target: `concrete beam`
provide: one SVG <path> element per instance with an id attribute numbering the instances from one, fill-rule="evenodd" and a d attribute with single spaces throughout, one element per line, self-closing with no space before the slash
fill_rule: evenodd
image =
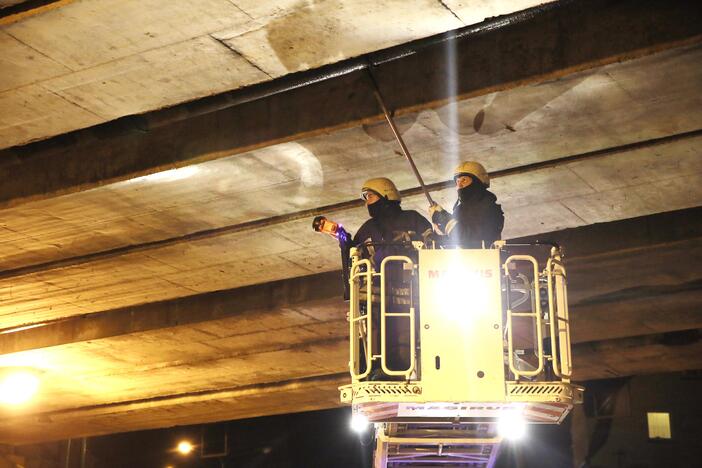
<path id="1" fill-rule="evenodd" d="M 348 375 L 343 373 L 280 382 L 214 390 L 181 395 L 170 395 L 142 400 L 118 402 L 102 405 L 45 413 L 4 417 L 0 423 L 0 441 L 14 445 L 18 445 L 113 433 L 116 420 L 124 432 L 183 425 L 326 409 L 340 406 L 337 387 L 348 383 Z"/>
<path id="2" fill-rule="evenodd" d="M 702 327 L 702 319 L 694 307 L 702 296 L 702 276 L 696 267 L 702 260 L 702 207 L 549 233 L 534 237 L 515 239 L 516 242 L 530 242 L 538 239 L 555 241 L 566 247 L 574 342 L 632 336 Z M 344 317 L 348 305 L 341 300 L 341 274 L 337 271 L 129 307 L 52 321 L 33 328 L 19 328 L 0 330 L 0 354 L 4 354 L 144 332 L 242 316 L 246 313 L 300 306 L 311 312 L 324 310 L 328 316 Z"/>
<path id="3" fill-rule="evenodd" d="M 378 109 L 371 94 L 365 68 L 370 61 L 390 107 L 401 113 L 439 105 L 452 96 L 447 87 L 446 49 L 455 49 L 456 69 L 461 70 L 455 94 L 466 97 L 559 77 L 576 71 L 636 57 L 700 40 L 702 8 L 698 3 L 679 0 L 670 2 L 597 0 L 558 2 L 439 36 L 383 51 L 364 57 L 238 91 L 226 93 L 142 115 L 128 117 L 23 146 L 0 150 L 0 206 L 12 206 L 28 201 L 87 189 L 108 183 L 162 170 L 226 156 L 268 145 L 379 119 Z"/>
<path id="4" fill-rule="evenodd" d="M 694 329 L 684 331 L 600 341 L 580 344 L 573 346 L 572 350 L 574 374 L 574 380 L 579 381 L 647 374 L 673 372 L 702 369 L 702 329 Z"/>
<path id="5" fill-rule="evenodd" d="M 702 299 L 702 282 L 696 282 L 670 287 L 649 287 L 612 294 L 606 301 L 595 301 L 571 307 L 571 334 L 573 343 L 580 343 L 642 335 L 702 328 L 702 314 L 699 309 Z"/>
<path id="6" fill-rule="evenodd" d="M 204 423 L 269 415 L 324 409 L 340 406 L 337 387 L 348 383 L 348 375 L 342 373 L 285 381 L 181 394 L 174 394 L 138 400 L 117 402 L 89 407 L 67 409 L 58 411 L 16 415 L 9 415 L 0 421 L 0 442 L 16 445 L 112 433 L 115 427 L 128 431 L 180 425 Z M 596 379 L 697 369 L 702 368 L 702 343 L 700 329 L 690 331 L 594 342 L 573 346 L 574 381 L 581 382 Z M 346 348 L 346 340 L 339 340 L 336 346 Z"/>
<path id="7" fill-rule="evenodd" d="M 259 310 L 278 310 L 301 304 L 310 309 L 335 307 L 339 309 L 339 317 L 345 316 L 346 304 L 341 300 L 342 284 L 340 271 L 318 274 L 229 290 L 190 296 L 173 300 L 150 303 L 134 307 L 123 308 L 53 321 L 26 329 L 20 328 L 0 330 L 0 355 L 16 352 L 100 339 L 192 324 L 232 317 Z"/>
<path id="8" fill-rule="evenodd" d="M 96 251 L 83 255 L 5 269 L 0 272 L 0 279 L 5 279 L 85 264 L 96 261 L 114 258 L 124 255 L 210 239 L 273 226 L 280 226 L 289 222 L 312 218 L 318 215 L 328 215 L 332 213 L 340 213 L 363 205 L 363 201 L 359 199 L 346 201 L 236 224 L 231 224 L 189 233 L 174 237 L 168 237 L 146 242 L 131 244 L 106 250 Z M 501 178 L 536 173 L 544 169 L 567 165 L 576 162 L 599 159 L 647 148 L 654 148 L 676 142 L 697 138 L 702 135 L 702 129 L 653 139 L 552 159 L 490 172 L 490 177 L 493 181 Z M 425 185 L 428 192 L 439 192 L 453 186 L 453 180 Z M 401 191 L 403 198 L 424 194 L 421 186 Z"/>

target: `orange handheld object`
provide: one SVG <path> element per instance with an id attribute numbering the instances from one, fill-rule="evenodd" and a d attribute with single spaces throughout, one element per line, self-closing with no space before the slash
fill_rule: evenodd
<path id="1" fill-rule="evenodd" d="M 323 216 L 318 216 L 314 218 L 312 226 L 316 232 L 325 233 L 330 235 L 334 237 L 337 237 L 340 225 L 339 224 L 329 220 Z"/>

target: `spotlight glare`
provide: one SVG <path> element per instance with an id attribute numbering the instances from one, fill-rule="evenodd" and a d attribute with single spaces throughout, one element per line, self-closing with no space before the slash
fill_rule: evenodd
<path id="1" fill-rule="evenodd" d="M 184 455 L 188 455 L 189 454 L 193 451 L 194 447 L 189 441 L 184 440 L 180 442 L 179 442 L 177 446 L 177 451 L 180 453 Z"/>
<path id="2" fill-rule="evenodd" d="M 352 415 L 350 425 L 351 429 L 356 432 L 361 433 L 365 431 L 368 427 L 369 423 L 367 417 L 360 413 L 356 413 Z"/>
<path id="3" fill-rule="evenodd" d="M 500 436 L 506 439 L 515 441 L 523 438 L 526 434 L 526 421 L 522 414 L 515 412 L 509 412 L 500 416 L 498 423 L 498 432 Z"/>
<path id="4" fill-rule="evenodd" d="M 30 400 L 36 393 L 39 387 L 39 378 L 33 373 L 26 371 L 16 371 L 5 376 L 0 383 L 0 402 L 8 404 L 21 404 Z"/>

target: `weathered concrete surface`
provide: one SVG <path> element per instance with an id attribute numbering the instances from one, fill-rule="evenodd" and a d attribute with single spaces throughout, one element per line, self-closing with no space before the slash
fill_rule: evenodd
<path id="1" fill-rule="evenodd" d="M 204 24 L 239 19 L 206 14 L 192 25 L 130 43 L 143 21 L 97 45 L 109 63 L 97 56 L 73 54 L 70 43 L 37 59 L 51 75 L 63 66 L 72 69 L 63 78 L 37 75 L 39 82 L 22 85 L 16 91 L 46 92 L 54 79 L 50 102 L 86 99 L 83 120 L 108 118 L 95 110 L 123 112 L 137 104 L 144 73 L 162 81 L 172 68 L 152 69 L 172 52 L 187 77 L 148 88 L 147 108 L 159 89 L 174 91 L 177 100 L 212 85 L 213 97 L 1 152 L 5 196 L 0 216 L 0 332 L 1 365 L 41 369 L 45 384 L 30 408 L 0 408 L 0 441 L 25 442 L 334 406 L 347 359 L 345 307 L 337 298 L 338 249 L 331 239 L 314 234 L 309 225 L 314 214 L 326 212 L 354 231 L 367 216 L 357 196 L 362 179 L 381 174 L 391 177 L 405 193 L 403 207 L 426 210 L 425 202 L 386 128 L 376 122 L 377 110 L 360 71 L 255 102 L 237 92 L 221 93 L 218 87 L 240 86 L 217 78 L 249 80 L 267 74 L 251 58 L 230 50 L 238 36 L 190 35 Z M 506 237 L 552 234 L 568 247 L 577 377 L 587 378 L 702 367 L 695 337 L 700 325 L 700 240 L 702 105 L 702 54 L 697 35 L 697 3 L 670 4 L 596 1 L 579 16 L 563 14 L 581 1 L 503 22 L 506 26 L 456 39 L 459 78 L 456 90 L 447 91 L 443 80 L 451 75 L 442 49 L 427 47 L 403 59 L 380 63 L 376 71 L 391 106 L 402 110 L 397 121 L 435 198 L 449 208 L 456 194 L 446 182 L 457 159 L 481 159 L 494 176 L 492 187 L 507 213 Z M 270 24 L 323 24 L 325 17 L 310 19 L 309 13 L 327 2 L 303 5 L 250 3 L 242 9 L 257 24 L 241 34 L 259 35 Z M 323 63 L 335 54 L 327 43 L 299 55 L 281 50 L 267 67 L 306 67 L 305 63 Z M 94 2 L 85 0 L 66 10 L 32 16 L 35 25 L 44 17 L 91 21 L 74 13 Z M 8 83 L 31 70 L 15 60 L 30 51 L 4 38 L 15 71 Z M 56 120 L 48 106 L 29 99 L 21 117 L 30 129 L 36 123 L 34 106 Z M 181 163 L 184 168 L 112 184 L 108 181 Z M 46 37 L 31 36 L 21 20 L 11 27 L 38 48 L 49 47 Z M 262 44 L 261 58 L 268 59 L 270 47 L 300 44 L 295 35 Z M 215 67 L 194 84 L 189 74 L 202 72 L 202 58 L 210 53 Z M 163 11 L 165 23 L 177 28 L 178 16 Z M 267 96 L 276 83 L 267 83 L 253 90 Z M 442 102 L 453 91 L 462 96 L 456 105 Z M 234 58 L 238 73 L 223 73 Z M 134 92 L 119 96 L 119 81 Z M 216 0 L 198 11 L 216 11 Z M 66 126 L 75 124 L 75 117 L 65 113 Z M 443 17 L 452 12 L 434 2 Z M 316 71 L 286 80 L 309 79 Z M 78 190 L 67 196 L 54 196 L 62 190 Z M 354 32 L 354 23 L 339 30 Z"/>
<path id="2" fill-rule="evenodd" d="M 15 15 L 0 12 L 0 28 L 8 49 L 23 49 L 27 54 L 10 55 L 2 66 L 9 71 L 0 78 L 0 85 L 3 121 L 0 127 L 0 148 L 51 136 L 120 117 L 152 110 L 269 80 L 293 72 L 319 66 L 481 21 L 487 17 L 509 13 L 541 3 L 537 0 L 516 0 L 496 3 L 471 0 L 455 5 L 459 16 L 440 2 L 430 0 L 414 1 L 411 9 L 401 0 L 364 1 L 334 0 L 286 1 L 214 0 L 153 1 L 85 0 L 78 2 L 64 0 Z M 38 103 L 50 99 L 54 105 L 49 108 Z"/>
<path id="3" fill-rule="evenodd" d="M 232 101 L 249 99 L 245 94 L 257 92 L 254 88 L 242 91 L 243 95 L 226 94 L 152 114 L 128 118 L 19 148 L 0 151 L 0 177 L 9 181 L 0 188 L 0 203 L 8 204 L 45 197 L 49 194 L 66 193 L 167 168 L 226 156 L 269 144 L 275 141 L 289 140 L 335 128 L 352 126 L 365 119 L 378 119 L 377 106 L 368 90 L 368 81 L 364 71 L 357 71 L 263 99 L 232 106 Z M 394 90 L 387 100 L 391 108 L 407 111 L 440 103 L 452 94 L 465 95 L 483 94 L 521 84 L 561 77 L 568 73 L 642 55 L 690 41 L 699 41 L 702 28 L 697 18 L 702 17 L 702 8 L 695 3 L 679 1 L 672 6 L 651 0 L 644 9 L 640 1 L 617 3 L 600 0 L 594 6 L 592 2 L 565 2 L 563 6 L 519 17 L 458 38 L 455 44 L 455 67 L 460 70 L 455 89 L 449 89 L 446 43 L 423 47 L 401 59 L 380 63 L 376 70 L 381 87 Z M 202 113 L 203 106 L 220 110 Z M 374 60 L 382 60 L 384 54 L 376 54 Z M 437 2 L 430 2 L 446 13 Z M 303 84 L 310 77 L 301 77 Z M 578 31 L 574 35 L 564 31 Z"/>
<path id="4" fill-rule="evenodd" d="M 348 358 L 346 306 L 339 298 L 340 285 L 334 272 L 287 281 L 77 317 L 41 327 L 0 335 L 0 365 L 24 365 L 43 369 L 45 386 L 34 406 L 15 413 L 5 413 L 6 423 L 0 423 L 0 441 L 27 442 L 109 432 L 115 429 L 130 430 L 336 406 L 336 385 L 342 380 Z M 702 317 L 697 310 L 702 296 L 702 275 L 696 267 L 702 255 L 702 219 L 699 208 L 543 234 L 538 238 L 558 241 L 567 246 L 576 375 L 579 380 L 701 367 L 697 343 L 674 340 L 675 333 L 702 328 Z M 649 359 L 650 353 L 658 353 L 662 359 Z M 287 384 L 292 379 L 305 385 Z"/>
<path id="5" fill-rule="evenodd" d="M 546 239 L 566 246 L 574 328 L 573 337 L 575 342 L 590 341 L 682 329 L 695 328 L 702 318 L 693 306 L 698 298 L 701 275 L 693 266 L 701 261 L 702 213 L 700 208 L 690 209 L 542 234 L 534 237 L 516 238 L 515 243 Z M 345 316 L 346 305 L 339 300 L 342 290 L 340 271 L 333 271 L 239 288 L 189 296 L 181 298 L 59 319 L 34 328 L 0 335 L 0 355 L 9 353 L 149 331 L 194 325 L 203 322 L 222 320 L 266 310 L 284 310 L 301 308 L 303 314 L 324 321 Z M 615 315 L 610 309 L 615 306 L 617 320 L 622 326 L 612 327 L 608 319 Z M 666 311 L 664 315 L 645 317 L 658 311 Z M 228 324 L 225 328 L 239 328 Z"/>
<path id="6" fill-rule="evenodd" d="M 338 249 L 334 242 L 313 232 L 309 225 L 314 212 L 303 212 L 304 216 L 282 217 L 273 222 L 218 231 L 212 236 L 177 238 L 167 242 L 148 243 L 116 252 L 96 253 L 54 264 L 30 266 L 0 273 L 0 312 L 6 328 L 195 294 L 246 286 L 338 269 Z M 569 227 L 621 219 L 636 214 L 647 214 L 702 205 L 702 191 L 699 180 L 702 175 L 702 162 L 690 144 L 702 136 L 621 154 L 615 153 L 550 167 L 514 173 L 495 179 L 493 187 L 506 212 L 507 220 L 504 236 L 508 238 Z M 332 214 L 354 231 L 366 217 L 365 208 L 343 207 Z M 337 182 L 330 181 L 326 187 L 331 190 L 305 201 L 311 205 L 335 198 L 334 189 L 341 190 L 350 184 L 342 168 Z M 258 207 L 266 211 L 275 192 L 268 192 L 265 199 L 259 191 L 240 204 L 247 211 Z M 425 202 L 420 195 L 406 198 L 404 206 L 424 211 Z M 437 193 L 437 200 L 450 207 L 454 191 L 449 189 Z M 627 178 L 612 179 L 612 171 L 619 172 L 621 167 L 631 167 Z M 397 157 L 397 171 L 404 171 L 404 161 Z M 147 195 L 134 186 L 132 196 Z M 80 217 L 80 198 L 73 207 Z M 28 237 L 22 244 L 32 246 L 33 237 Z M 292 186 L 298 189 L 300 182 L 296 180 Z M 59 229 L 68 228 L 59 222 Z M 19 216 L 25 211 L 17 209 Z"/>
<path id="7" fill-rule="evenodd" d="M 217 389 L 186 395 L 125 402 L 114 401 L 108 404 L 26 416 L 5 414 L 0 424 L 0 440 L 15 444 L 31 443 L 110 433 L 118 431 L 138 430 L 251 417 L 338 407 L 338 386 L 348 383 L 346 374 L 341 372 L 322 377 L 229 389 Z M 604 341 L 574 347 L 574 361 L 577 368 L 574 377 L 579 381 L 642 374 L 699 369 L 702 365 L 702 347 L 699 340 L 681 344 L 665 345 L 666 337 L 662 335 L 648 338 Z M 347 351 L 346 343 L 339 342 L 336 347 Z"/>

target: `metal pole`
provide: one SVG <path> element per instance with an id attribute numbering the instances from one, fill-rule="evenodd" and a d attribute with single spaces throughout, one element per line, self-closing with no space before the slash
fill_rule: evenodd
<path id="1" fill-rule="evenodd" d="M 83 437 L 82 440 L 81 451 L 81 455 L 80 468 L 85 468 L 86 466 L 87 445 L 87 438 Z"/>
<path id="2" fill-rule="evenodd" d="M 72 439 L 68 439 L 67 441 L 66 450 L 65 463 L 65 467 L 63 468 L 70 468 L 70 457 L 71 449 Z"/>
<path id="3" fill-rule="evenodd" d="M 367 69 L 371 82 L 372 82 L 374 95 L 379 104 L 392 131 L 401 148 L 404 155 L 410 164 L 412 170 L 419 183 L 421 188 L 425 195 L 430 205 L 434 205 L 435 203 L 431 197 L 417 168 L 410 154 L 408 149 L 403 140 L 386 106 L 382 96 L 377 82 L 372 72 L 373 65 L 370 62 Z"/>

